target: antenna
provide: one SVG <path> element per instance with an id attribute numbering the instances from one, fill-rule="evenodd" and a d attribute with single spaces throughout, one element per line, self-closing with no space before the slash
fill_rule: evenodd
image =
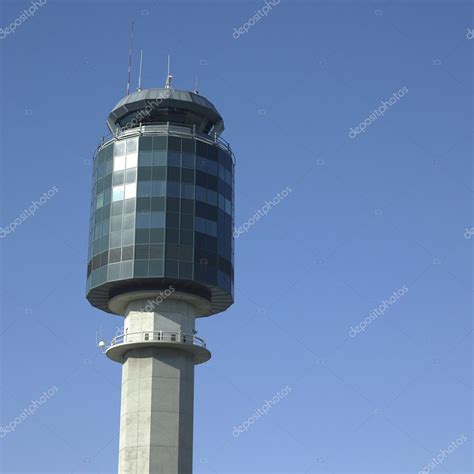
<path id="1" fill-rule="evenodd" d="M 194 92 L 195 94 L 199 95 L 198 79 L 198 76 L 196 75 L 195 83 L 195 87 Z"/>
<path id="2" fill-rule="evenodd" d="M 168 70 L 167 77 L 165 85 L 166 90 L 171 88 L 171 82 L 173 78 L 173 77 L 170 73 L 170 55 L 168 55 Z"/>
<path id="3" fill-rule="evenodd" d="M 138 91 L 142 90 L 141 89 L 141 82 L 142 72 L 143 54 L 143 50 L 141 50 L 140 61 L 139 73 L 138 84 Z"/>
<path id="4" fill-rule="evenodd" d="M 134 22 L 132 20 L 131 26 L 130 41 L 129 52 L 128 73 L 128 78 L 127 83 L 126 94 L 129 95 L 130 91 L 131 70 L 132 55 L 133 37 L 134 26 Z"/>

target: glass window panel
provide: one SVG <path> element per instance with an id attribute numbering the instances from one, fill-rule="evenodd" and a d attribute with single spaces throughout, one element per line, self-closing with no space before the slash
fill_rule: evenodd
<path id="1" fill-rule="evenodd" d="M 137 169 L 135 168 L 131 169 L 126 170 L 126 180 L 125 178 L 126 183 L 132 183 L 136 181 L 137 175 Z"/>
<path id="2" fill-rule="evenodd" d="M 194 167 L 194 161 L 195 157 L 194 154 L 187 153 L 183 153 L 182 156 L 182 167 L 184 168 L 193 169 Z"/>
<path id="3" fill-rule="evenodd" d="M 138 154 L 136 151 L 135 153 L 127 154 L 126 159 L 126 168 L 128 169 L 137 167 L 138 163 Z"/>
<path id="4" fill-rule="evenodd" d="M 128 246 L 122 248 L 122 260 L 125 261 L 131 260 L 133 259 L 134 251 L 134 246 Z"/>
<path id="5" fill-rule="evenodd" d="M 150 231 L 147 227 L 147 229 L 137 229 L 136 232 L 136 243 L 148 243 L 150 240 Z"/>
<path id="6" fill-rule="evenodd" d="M 149 262 L 147 261 L 135 261 L 135 265 L 134 272 L 135 276 L 140 277 L 144 277 L 148 276 L 148 268 Z"/>
<path id="7" fill-rule="evenodd" d="M 105 174 L 108 175 L 113 172 L 113 161 L 109 160 L 111 161 L 107 161 L 106 164 Z"/>
<path id="8" fill-rule="evenodd" d="M 121 277 L 124 278 L 129 278 L 133 277 L 133 261 L 129 261 L 121 263 Z"/>
<path id="9" fill-rule="evenodd" d="M 181 197 L 188 199 L 194 199 L 194 184 L 184 183 L 182 184 L 181 193 Z"/>
<path id="10" fill-rule="evenodd" d="M 179 267 L 179 277 L 183 279 L 192 279 L 192 264 L 190 263 L 184 262 L 180 262 Z"/>
<path id="11" fill-rule="evenodd" d="M 165 213 L 163 212 L 152 212 L 151 215 L 151 227 L 164 227 L 165 225 Z"/>
<path id="12" fill-rule="evenodd" d="M 141 212 L 137 214 L 136 228 L 148 228 L 150 227 L 151 213 L 147 212 L 148 213 Z"/>
<path id="13" fill-rule="evenodd" d="M 167 146 L 167 141 L 165 136 L 155 136 L 153 142 L 153 149 L 156 150 L 166 150 Z"/>
<path id="14" fill-rule="evenodd" d="M 121 200 L 120 202 L 116 202 L 112 203 L 111 208 L 111 215 L 120 215 L 123 211 L 123 203 Z"/>
<path id="15" fill-rule="evenodd" d="M 146 244 L 144 245 L 136 245 L 135 248 L 135 259 L 149 259 L 150 252 L 149 247 L 150 249 L 150 246 Z"/>
<path id="16" fill-rule="evenodd" d="M 153 155 L 153 165 L 156 166 L 166 166 L 167 162 L 167 152 L 165 151 L 155 151 Z"/>
<path id="17" fill-rule="evenodd" d="M 171 166 L 180 167 L 181 163 L 180 164 L 181 160 L 180 152 L 174 151 L 168 151 L 168 155 L 167 160 L 168 166 Z"/>
<path id="18" fill-rule="evenodd" d="M 152 197 L 151 200 L 151 210 L 154 211 L 163 211 L 165 208 L 165 203 L 166 201 L 164 197 Z"/>
<path id="19" fill-rule="evenodd" d="M 162 260 L 150 260 L 149 265 L 149 276 L 153 276 L 158 277 L 163 276 L 163 269 L 164 261 Z"/>
<path id="20" fill-rule="evenodd" d="M 125 184 L 125 199 L 128 199 L 136 197 L 137 185 L 136 183 Z"/>
<path id="21" fill-rule="evenodd" d="M 126 141 L 126 146 L 127 154 L 131 152 L 136 152 L 138 149 L 138 137 L 134 137 L 136 138 L 131 138 Z"/>
<path id="22" fill-rule="evenodd" d="M 153 162 L 153 152 L 151 151 L 140 151 L 139 156 L 138 165 L 139 167 L 146 166 L 152 166 Z"/>
<path id="23" fill-rule="evenodd" d="M 220 209 L 224 211 L 225 211 L 225 198 L 221 195 L 219 193 L 218 198 L 218 204 Z"/>
<path id="24" fill-rule="evenodd" d="M 153 181 L 152 184 L 152 196 L 157 197 L 164 197 L 166 194 L 166 182 L 164 181 Z"/>
<path id="25" fill-rule="evenodd" d="M 218 174 L 219 178 L 225 181 L 225 171 L 226 171 L 224 167 L 220 164 L 218 166 Z"/>
<path id="26" fill-rule="evenodd" d="M 124 155 L 126 150 L 125 145 L 126 147 L 126 145 L 125 141 L 116 141 L 114 147 L 114 156 Z"/>
<path id="27" fill-rule="evenodd" d="M 182 214 L 181 217 L 181 228 L 184 229 L 188 229 L 192 230 L 193 228 L 193 216 L 191 215 Z"/>
<path id="28" fill-rule="evenodd" d="M 171 244 L 166 246 L 166 259 L 179 260 L 179 246 L 177 245 L 171 245 Z"/>
<path id="29" fill-rule="evenodd" d="M 135 214 L 131 213 L 133 214 L 128 214 L 124 215 L 123 222 L 123 229 L 130 229 L 134 228 L 135 222 Z"/>
<path id="30" fill-rule="evenodd" d="M 163 247 L 165 247 L 161 244 L 151 244 L 150 247 L 150 255 L 149 253 L 150 259 L 159 259 L 163 258 Z"/>
<path id="31" fill-rule="evenodd" d="M 113 185 L 119 185 L 124 183 L 124 171 L 113 172 Z"/>
<path id="32" fill-rule="evenodd" d="M 212 205 L 217 206 L 217 193 L 214 191 L 208 189 L 207 192 L 207 203 Z"/>
<path id="33" fill-rule="evenodd" d="M 207 159 L 199 156 L 196 156 L 196 169 L 201 171 L 206 172 L 207 171 L 207 167 L 206 165 Z"/>
<path id="34" fill-rule="evenodd" d="M 121 268 L 120 263 L 116 263 L 108 266 L 108 279 L 111 280 L 115 280 L 120 279 L 120 270 Z"/>
<path id="35" fill-rule="evenodd" d="M 206 202 L 206 189 L 200 186 L 196 186 L 195 189 L 196 194 L 195 196 L 196 200 L 203 202 Z"/>
<path id="36" fill-rule="evenodd" d="M 167 196 L 179 198 L 177 197 L 180 197 L 180 183 L 176 182 L 167 182 Z"/>
<path id="37" fill-rule="evenodd" d="M 178 229 L 174 229 L 170 228 L 166 230 L 166 242 L 169 243 L 178 243 L 179 241 L 179 231 Z"/>
<path id="38" fill-rule="evenodd" d="M 226 199 L 225 200 L 225 212 L 230 215 L 231 215 L 232 211 L 232 206 L 230 201 Z"/>
<path id="39" fill-rule="evenodd" d="M 130 199 L 127 199 L 124 203 L 124 214 L 131 213 L 135 212 L 136 206 L 136 199 L 134 198 Z"/>
<path id="40" fill-rule="evenodd" d="M 123 200 L 124 196 L 124 187 L 122 186 L 115 186 L 114 188 L 113 186 L 112 197 L 112 201 L 114 201 Z"/>
<path id="41" fill-rule="evenodd" d="M 141 137 L 139 143 L 140 152 L 142 150 L 152 150 L 153 137 Z"/>
<path id="42" fill-rule="evenodd" d="M 191 262 L 193 258 L 193 249 L 191 246 L 187 246 L 181 245 L 180 248 L 180 259 L 189 262 Z"/>
<path id="43" fill-rule="evenodd" d="M 150 242 L 155 243 L 163 243 L 164 241 L 164 235 L 165 229 L 161 228 L 152 228 L 150 231 Z"/>
<path id="44" fill-rule="evenodd" d="M 207 226 L 206 225 L 206 219 L 200 217 L 196 217 L 195 220 L 195 230 L 202 233 L 206 233 Z"/>
<path id="45" fill-rule="evenodd" d="M 135 230 L 124 230 L 122 233 L 122 244 L 123 246 L 128 245 L 130 245 L 134 243 L 134 240 Z"/>
<path id="46" fill-rule="evenodd" d="M 228 185 L 232 186 L 232 175 L 230 171 L 226 170 L 225 173 L 225 181 Z"/>
<path id="47" fill-rule="evenodd" d="M 115 249 L 111 249 L 109 255 L 109 262 L 112 263 L 116 263 L 121 261 L 121 248 L 113 248 Z"/>
<path id="48" fill-rule="evenodd" d="M 122 216 L 114 216 L 110 218 L 111 224 L 111 232 L 120 231 L 122 228 Z"/>
<path id="49" fill-rule="evenodd" d="M 154 169 L 150 166 L 139 167 L 138 170 L 138 180 L 140 181 L 144 181 L 142 180 L 148 181 L 152 179 L 152 169 Z M 134 171 L 132 170 L 127 170 L 130 171 Z"/>
<path id="50" fill-rule="evenodd" d="M 120 247 L 122 242 L 122 233 L 120 232 L 112 232 L 110 235 L 110 247 L 112 248 L 116 247 Z"/>
<path id="51" fill-rule="evenodd" d="M 173 277 L 177 278 L 179 276 L 178 274 L 179 262 L 177 261 L 166 261 L 165 264 L 165 275 L 169 277 Z"/>
<path id="52" fill-rule="evenodd" d="M 95 239 L 102 237 L 102 222 L 99 223 L 95 225 L 94 234 Z"/>
<path id="53" fill-rule="evenodd" d="M 213 161 L 208 160 L 207 165 L 207 172 L 217 177 L 218 171 L 217 163 Z"/>
<path id="54" fill-rule="evenodd" d="M 120 171 L 125 169 L 125 156 L 123 155 L 121 156 L 115 156 L 114 159 L 113 171 Z"/>
<path id="55" fill-rule="evenodd" d="M 180 199 L 172 198 L 170 197 L 166 199 L 167 205 L 166 209 L 171 212 L 179 212 L 180 206 Z"/>
<path id="56" fill-rule="evenodd" d="M 167 168 L 164 166 L 154 166 L 152 169 L 152 179 L 156 181 L 157 180 L 166 180 L 166 172 Z"/>
<path id="57" fill-rule="evenodd" d="M 97 196 L 96 209 L 98 209 L 102 207 L 104 203 L 104 195 L 103 193 Z"/>
<path id="58" fill-rule="evenodd" d="M 138 182 L 138 196 L 141 197 L 151 197 L 152 185 L 150 181 L 146 181 L 142 182 Z"/>
<path id="59" fill-rule="evenodd" d="M 215 221 L 207 220 L 207 234 L 213 236 L 213 237 L 217 237 L 217 224 Z"/>

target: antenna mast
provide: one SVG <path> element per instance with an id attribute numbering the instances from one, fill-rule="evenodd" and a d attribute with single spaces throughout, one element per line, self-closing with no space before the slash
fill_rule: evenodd
<path id="1" fill-rule="evenodd" d="M 142 72 L 143 54 L 143 50 L 141 50 L 140 61 L 139 73 L 138 84 L 138 91 L 141 91 L 141 82 Z"/>
<path id="2" fill-rule="evenodd" d="M 131 71 L 132 54 L 133 38 L 134 24 L 133 20 L 131 24 L 130 43 L 129 51 L 128 72 L 128 78 L 127 83 L 126 94 L 129 95 L 130 91 Z"/>
<path id="3" fill-rule="evenodd" d="M 195 94 L 199 94 L 198 79 L 198 75 L 196 75 L 195 84 L 195 88 L 194 90 Z"/>
<path id="4" fill-rule="evenodd" d="M 173 77 L 170 73 L 170 55 L 168 55 L 168 70 L 167 77 L 165 85 L 166 90 L 171 88 L 171 82 L 173 78 Z"/>

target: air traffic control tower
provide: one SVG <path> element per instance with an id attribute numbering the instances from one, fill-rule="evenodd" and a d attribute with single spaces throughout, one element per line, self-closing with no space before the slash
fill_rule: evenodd
<path id="1" fill-rule="evenodd" d="M 168 84 L 165 88 L 139 90 L 124 97 L 111 112 L 107 123 L 112 135 L 102 141 L 94 156 L 87 280 L 87 299 L 95 308 L 124 317 L 124 331 L 109 343 L 100 343 L 107 357 L 122 364 L 122 379 L 119 462 L 119 474 L 192 474 L 194 365 L 209 361 L 211 354 L 203 339 L 196 336 L 195 322 L 197 318 L 213 315 L 226 310 L 233 302 L 234 157 L 229 145 L 220 136 L 224 129 L 223 119 L 212 103 L 198 93 L 172 89 Z"/>

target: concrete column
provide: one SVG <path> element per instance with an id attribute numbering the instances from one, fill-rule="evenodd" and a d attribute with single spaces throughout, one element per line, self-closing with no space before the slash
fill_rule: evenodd
<path id="1" fill-rule="evenodd" d="M 179 349 L 147 347 L 128 350 L 126 355 L 122 373 L 122 389 L 119 460 L 119 474 L 192 474 L 194 378 L 194 356 L 188 352 Z M 135 332 L 150 331 L 174 331 L 192 334 L 195 326 L 195 311 L 192 305 L 184 301 L 168 299 L 157 305 L 150 305 L 149 300 L 134 301 L 129 304 L 126 311 L 124 324 L 125 332 L 131 335 Z"/>

